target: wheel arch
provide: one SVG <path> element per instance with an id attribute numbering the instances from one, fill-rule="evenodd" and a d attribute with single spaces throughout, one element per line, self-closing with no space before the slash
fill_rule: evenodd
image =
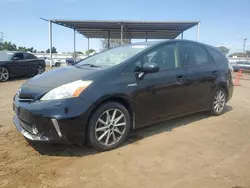
<path id="1" fill-rule="evenodd" d="M 131 118 L 130 122 L 132 126 L 131 125 L 131 129 L 134 129 L 135 121 L 135 115 L 133 107 L 131 103 L 126 97 L 118 95 L 114 95 L 116 96 L 108 96 L 101 99 L 94 105 L 90 111 L 87 120 L 87 124 L 85 133 L 87 133 L 88 125 L 92 115 L 94 114 L 99 107 L 105 103 L 110 102 L 116 102 L 121 104 L 127 109 L 129 113 Z M 86 136 L 87 138 L 87 135 Z"/>
<path id="2" fill-rule="evenodd" d="M 219 88 L 221 88 L 225 90 L 227 97 L 226 95 L 228 101 L 228 89 L 225 83 L 219 83 L 215 88 L 215 90 Z"/>
<path id="3" fill-rule="evenodd" d="M 3 67 L 7 69 L 10 75 L 10 68 L 5 64 L 2 65 L 0 65 L 0 67 Z"/>

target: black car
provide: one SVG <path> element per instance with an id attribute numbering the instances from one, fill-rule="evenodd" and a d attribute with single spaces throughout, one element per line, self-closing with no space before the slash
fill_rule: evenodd
<path id="1" fill-rule="evenodd" d="M 45 70 L 45 61 L 37 58 L 37 57 L 29 53 L 22 52 L 18 52 L 0 51 L 0 82 L 4 82 L 8 80 L 11 77 L 16 76 L 27 75 L 40 74 L 44 72 Z"/>
<path id="2" fill-rule="evenodd" d="M 14 98 L 14 108 L 15 112 L 14 123 L 17 129 L 28 139 L 38 141 L 69 141 L 74 143 L 81 144 L 87 139 L 90 145 L 96 149 L 102 151 L 108 150 L 118 147 L 127 137 L 130 131 L 134 129 L 170 119 L 201 111 L 209 111 L 214 115 L 219 115 L 223 113 L 227 101 L 231 99 L 233 91 L 233 86 L 231 72 L 228 66 L 228 60 L 220 51 L 213 47 L 200 43 L 182 40 L 168 40 L 170 41 L 132 44 L 116 47 L 84 59 L 75 66 L 71 66 L 55 69 L 34 77 L 21 86 Z"/>

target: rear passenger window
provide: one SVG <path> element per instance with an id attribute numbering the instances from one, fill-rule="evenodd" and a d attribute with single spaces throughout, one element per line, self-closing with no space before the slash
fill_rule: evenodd
<path id="1" fill-rule="evenodd" d="M 218 51 L 213 49 L 214 48 L 206 47 L 209 53 L 212 57 L 212 58 L 216 64 L 220 67 L 224 67 L 228 66 L 228 60 L 222 53 Z"/>
<path id="2" fill-rule="evenodd" d="M 188 66 L 196 66 L 208 64 L 210 63 L 210 60 L 208 55 L 205 49 L 202 47 L 198 45 L 186 43 L 182 44 L 179 44 L 179 46 L 180 58 L 183 65 L 187 67 Z"/>
<path id="3" fill-rule="evenodd" d="M 28 53 L 24 53 L 24 59 L 37 59 L 37 57 L 33 55 Z"/>

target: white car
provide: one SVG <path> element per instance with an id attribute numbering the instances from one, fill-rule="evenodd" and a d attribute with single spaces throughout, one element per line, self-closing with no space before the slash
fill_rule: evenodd
<path id="1" fill-rule="evenodd" d="M 52 59 L 52 66 L 56 67 L 60 67 L 61 65 L 61 61 L 60 60 Z M 50 58 L 48 57 L 41 57 L 39 58 L 45 60 L 45 62 L 46 66 L 50 66 Z"/>

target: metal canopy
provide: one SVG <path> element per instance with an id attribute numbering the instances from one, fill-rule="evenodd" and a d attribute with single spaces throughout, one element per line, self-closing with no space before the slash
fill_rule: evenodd
<path id="1" fill-rule="evenodd" d="M 121 38 L 121 28 L 123 28 L 123 38 L 132 39 L 173 39 L 175 38 L 186 30 L 200 23 L 197 21 L 188 22 L 184 21 L 171 22 L 155 21 L 157 22 L 149 21 L 117 21 L 79 20 L 51 20 L 51 22 L 73 29 L 87 38 L 112 38 L 117 39 Z"/>

